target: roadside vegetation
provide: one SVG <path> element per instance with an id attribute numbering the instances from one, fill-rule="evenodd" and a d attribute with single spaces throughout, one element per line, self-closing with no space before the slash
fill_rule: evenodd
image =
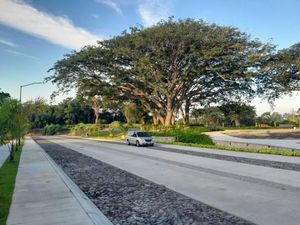
<path id="1" fill-rule="evenodd" d="M 128 130 L 136 129 L 141 130 L 148 132 L 151 136 L 168 137 L 175 137 L 176 141 L 187 143 L 197 143 L 202 144 L 213 145 L 211 138 L 207 135 L 202 133 L 205 132 L 220 130 L 216 128 L 201 127 L 199 126 L 183 126 L 185 125 L 177 126 L 170 126 L 168 127 L 151 125 L 133 124 L 126 124 L 115 121 L 104 128 L 101 128 L 101 125 L 91 124 L 78 124 L 70 128 L 69 134 L 72 135 L 87 137 L 96 137 L 102 139 L 124 140 Z"/>
<path id="2" fill-rule="evenodd" d="M 9 149 L 10 154 L 9 157 L 10 161 L 14 161 L 14 155 L 21 143 L 21 139 L 25 133 L 27 129 L 27 123 L 25 113 L 20 102 L 14 99 L 11 99 L 9 93 L 0 92 L 0 145 L 6 144 Z"/>
<path id="3" fill-rule="evenodd" d="M 23 143 L 21 143 L 21 145 L 16 147 L 16 152 L 14 156 L 14 161 L 12 162 L 8 159 L 6 160 L 0 169 L 0 225 L 5 225 L 8 216 L 9 210 L 11 203 L 14 189 L 15 185 L 16 177 L 18 169 Z"/>

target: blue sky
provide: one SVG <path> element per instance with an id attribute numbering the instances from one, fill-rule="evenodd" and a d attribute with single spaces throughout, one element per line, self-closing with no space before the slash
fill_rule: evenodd
<path id="1" fill-rule="evenodd" d="M 19 97 L 19 85 L 41 80 L 47 76 L 47 72 L 57 60 L 62 58 L 64 54 L 88 44 L 94 44 L 98 40 L 105 39 L 121 33 L 124 30 L 136 25 L 150 26 L 161 19 L 169 17 L 202 19 L 222 25 L 229 25 L 237 27 L 250 34 L 254 38 L 258 38 L 264 41 L 270 41 L 277 45 L 279 49 L 285 48 L 300 41 L 300 0 L 294 0 L 169 0 L 45 0 L 0 0 L 0 88 L 4 91 L 9 92 L 14 97 Z M 50 94 L 56 89 L 52 84 L 45 84 L 26 87 L 23 91 L 23 101 L 33 99 L 39 96 L 49 99 Z M 278 100 L 275 110 L 282 112 L 289 112 L 293 109 L 300 109 L 300 96 L 294 96 Z M 268 104 L 257 99 L 253 103 L 256 107 L 259 114 L 270 109 Z M 56 101 L 61 100 L 65 96 L 60 96 Z"/>

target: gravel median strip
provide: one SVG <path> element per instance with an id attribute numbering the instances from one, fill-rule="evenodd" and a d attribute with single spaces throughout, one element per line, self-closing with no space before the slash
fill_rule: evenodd
<path id="1" fill-rule="evenodd" d="M 167 188 L 112 166 L 57 144 L 41 139 L 36 138 L 35 140 L 65 172 L 110 220 L 113 224 L 128 225 L 180 225 L 233 224 L 244 225 L 253 223 L 217 209 L 178 193 Z"/>

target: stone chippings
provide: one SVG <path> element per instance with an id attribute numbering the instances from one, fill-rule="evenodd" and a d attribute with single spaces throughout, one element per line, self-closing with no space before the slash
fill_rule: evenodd
<path id="1" fill-rule="evenodd" d="M 204 225 L 209 224 L 213 225 L 222 224 L 230 224 L 244 225 L 252 223 L 212 207 L 171 190 L 163 186 L 154 183 L 125 171 L 54 143 L 40 139 L 36 139 L 37 142 L 64 171 L 80 188 L 108 218 L 114 225 L 181 225 Z"/>

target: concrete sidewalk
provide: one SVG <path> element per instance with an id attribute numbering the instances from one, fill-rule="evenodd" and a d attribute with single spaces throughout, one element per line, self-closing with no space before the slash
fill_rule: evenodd
<path id="1" fill-rule="evenodd" d="M 0 168 L 1 168 L 3 164 L 9 155 L 9 151 L 7 147 L 8 146 L 3 145 L 5 146 L 1 146 L 0 149 Z"/>
<path id="2" fill-rule="evenodd" d="M 95 222 L 93 218 L 85 206 L 76 196 L 77 196 L 67 183 L 67 182 L 62 176 L 59 171 L 43 150 L 30 138 L 26 138 L 25 144 L 23 149 L 12 202 L 9 215 L 7 222 L 7 225 L 52 225 L 56 224 L 63 225 L 80 225 L 107 224 Z"/>

